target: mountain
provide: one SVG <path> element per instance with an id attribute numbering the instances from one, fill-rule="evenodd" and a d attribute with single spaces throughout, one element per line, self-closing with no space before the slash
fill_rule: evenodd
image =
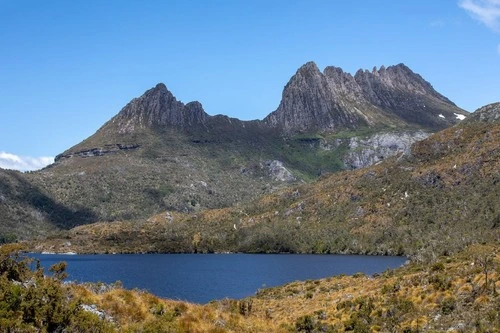
<path id="1" fill-rule="evenodd" d="M 335 67 L 327 67 L 322 74 L 314 63 L 307 63 L 299 69 L 286 86 L 278 109 L 262 120 L 244 121 L 221 115 L 212 116 L 206 113 L 199 102 L 182 103 L 161 83 L 131 101 L 115 116 L 88 138 L 58 155 L 54 164 L 41 171 L 23 174 L 0 171 L 0 189 L 5 188 L 2 219 L 8 222 L 0 233 L 25 237 L 36 234 L 36 228 L 24 228 L 23 224 L 44 225 L 43 230 L 60 229 L 98 221 L 139 220 L 165 210 L 188 213 L 237 205 L 291 186 L 313 181 L 328 173 L 368 166 L 401 152 L 408 153 L 412 143 L 428 136 L 430 132 L 456 123 L 467 114 L 435 91 L 426 81 L 403 65 L 393 66 L 370 73 L 358 72 L 354 77 Z M 38 194 L 35 200 L 24 200 L 31 197 L 34 188 Z"/>
<path id="2" fill-rule="evenodd" d="M 160 127 L 168 125 L 172 125 L 181 128 L 187 128 L 202 124 L 209 116 L 204 111 L 200 103 L 196 102 L 191 102 L 186 105 L 176 99 L 163 83 L 161 83 L 146 92 L 141 97 L 134 99 L 123 108 L 117 116 L 112 119 L 111 123 L 117 123 L 120 133 L 132 133 L 138 129 Z"/>
<path id="3" fill-rule="evenodd" d="M 115 222 L 111 224 L 101 223 L 76 227 L 67 233 L 59 240 L 50 240 L 34 250 L 90 252 L 271 252 L 403 254 L 422 259 L 457 251 L 470 244 L 485 241 L 496 242 L 500 241 L 500 140 L 500 102 L 479 109 L 467 121 L 444 130 L 414 144 L 410 153 L 393 157 L 370 167 L 322 176 L 317 182 L 292 186 L 286 189 L 262 196 L 256 200 L 231 207 L 188 214 L 167 211 L 138 222 Z"/>
<path id="4" fill-rule="evenodd" d="M 430 84 L 403 64 L 387 67 L 382 66 L 378 71 L 375 67 L 372 72 L 359 70 L 354 77 L 340 68 L 329 66 L 322 73 L 312 61 L 300 68 L 284 89 L 282 100 L 277 110 L 264 119 L 267 124 L 282 129 L 287 133 L 319 131 L 333 131 L 344 128 L 355 129 L 365 126 L 392 126 L 396 127 L 413 126 L 433 131 L 443 129 L 458 122 L 466 113 L 445 97 L 435 91 Z"/>

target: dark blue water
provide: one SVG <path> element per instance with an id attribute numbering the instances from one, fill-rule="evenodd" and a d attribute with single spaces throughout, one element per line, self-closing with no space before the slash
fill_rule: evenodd
<path id="1" fill-rule="evenodd" d="M 110 283 L 120 280 L 127 289 L 137 288 L 146 290 L 160 297 L 184 300 L 199 303 L 206 303 L 213 299 L 232 298 L 242 298 L 253 295 L 260 288 L 280 285 L 298 280 L 317 279 L 342 274 L 353 274 L 359 272 L 370 274 L 401 266 L 407 258 L 402 257 L 339 255 L 288 255 L 216 254 L 149 254 L 119 255 L 79 255 L 33 254 L 32 256 L 40 259 L 42 266 L 48 268 L 53 264 L 62 261 L 67 262 L 68 279 L 83 282 L 101 282 Z"/>

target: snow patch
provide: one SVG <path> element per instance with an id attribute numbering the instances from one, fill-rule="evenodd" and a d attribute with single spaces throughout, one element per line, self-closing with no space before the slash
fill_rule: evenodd
<path id="1" fill-rule="evenodd" d="M 445 116 L 442 114 L 437 115 L 441 118 L 445 119 Z"/>
<path id="2" fill-rule="evenodd" d="M 461 114 L 454 113 L 454 115 L 455 115 L 457 119 L 462 120 L 463 120 L 467 117 L 465 115 L 461 115 Z"/>

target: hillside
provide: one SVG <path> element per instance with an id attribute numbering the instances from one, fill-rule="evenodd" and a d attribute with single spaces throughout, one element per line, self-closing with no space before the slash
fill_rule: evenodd
<path id="1" fill-rule="evenodd" d="M 440 257 L 428 264 L 412 263 L 401 268 L 372 276 L 357 274 L 350 276 L 337 276 L 319 280 L 298 281 L 279 287 L 259 290 L 255 296 L 239 300 L 215 300 L 204 306 L 177 301 L 160 299 L 143 291 L 122 289 L 119 283 L 113 285 L 61 283 L 64 278 L 64 263 L 52 267 L 55 277 L 44 277 L 41 270 L 30 271 L 25 262 L 15 261 L 8 248 L 1 248 L 0 291 L 5 296 L 0 301 L 0 327 L 15 332 L 56 331 L 83 332 L 299 332 L 499 332 L 500 324 L 500 246 L 496 244 L 470 246 L 456 255 Z"/>
<path id="2" fill-rule="evenodd" d="M 288 187 L 310 182 L 325 174 L 364 167 L 409 150 L 412 143 L 428 136 L 430 132 L 455 124 L 467 114 L 434 90 L 430 84 L 402 64 L 369 72 L 360 70 L 354 77 L 335 67 L 327 67 L 322 74 L 314 63 L 307 63 L 299 69 L 286 86 L 278 109 L 263 120 L 243 121 L 222 115 L 208 116 L 199 102 L 182 103 L 162 84 L 157 85 L 129 103 L 92 136 L 57 156 L 54 164 L 40 171 L 24 174 L 1 171 L 0 186 L 6 188 L 2 195 L 0 219 L 7 222 L 0 227 L 0 233 L 10 237 L 25 238 L 51 230 L 66 229 L 79 225 L 102 221 L 141 220 L 165 210 L 186 213 L 235 206 Z"/>
<path id="3" fill-rule="evenodd" d="M 146 220 L 101 223 L 77 227 L 41 244 L 37 242 L 33 247 L 36 251 L 79 252 L 282 252 L 398 254 L 412 255 L 417 259 L 428 259 L 440 255 L 455 252 L 472 243 L 487 241 L 498 241 L 500 237 L 500 203 L 498 199 L 500 192 L 500 123 L 497 116 L 500 112 L 500 102 L 478 109 L 469 120 L 437 133 L 413 146 L 411 153 L 394 157 L 370 167 L 323 176 L 315 183 L 295 186 L 234 207 L 185 214 L 169 211 L 154 216 Z"/>

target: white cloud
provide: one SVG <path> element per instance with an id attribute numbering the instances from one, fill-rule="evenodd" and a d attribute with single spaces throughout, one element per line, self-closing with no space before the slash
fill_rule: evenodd
<path id="1" fill-rule="evenodd" d="M 474 18 L 478 20 L 494 31 L 500 33 L 500 0 L 459 0 L 459 6 L 464 9 Z"/>
<path id="2" fill-rule="evenodd" d="M 17 170 L 22 171 L 31 171 L 40 169 L 54 162 L 54 157 L 40 157 L 20 156 L 6 152 L 0 151 L 0 168 L 7 169 Z"/>

